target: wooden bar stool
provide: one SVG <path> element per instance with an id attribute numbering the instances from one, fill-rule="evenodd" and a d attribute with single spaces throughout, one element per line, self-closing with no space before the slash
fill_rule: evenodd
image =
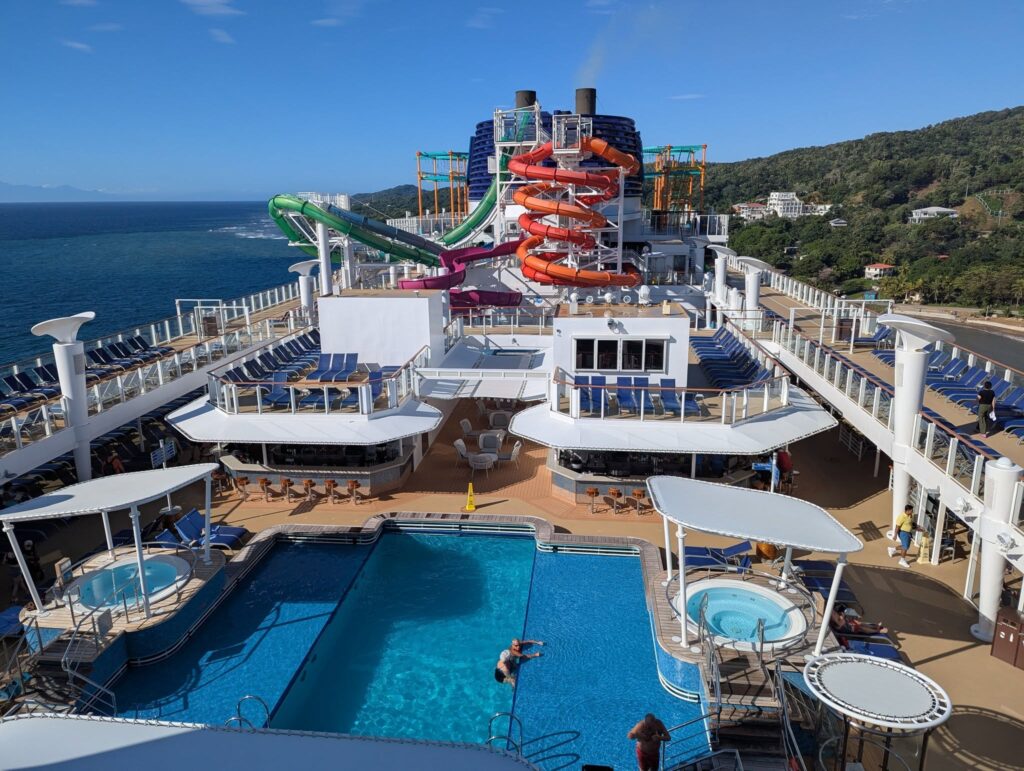
<path id="1" fill-rule="evenodd" d="M 305 479 L 303 482 L 303 486 L 307 501 L 311 504 L 315 502 L 315 481 L 312 479 Z"/>
<path id="2" fill-rule="evenodd" d="M 595 503 L 596 499 L 600 493 L 600 490 L 596 487 L 589 487 L 585 489 L 585 493 L 590 499 L 590 512 L 593 516 L 595 513 Z"/>
<path id="3" fill-rule="evenodd" d="M 337 501 L 337 482 L 331 478 L 324 481 L 325 493 L 331 504 L 335 504 Z"/>
<path id="4" fill-rule="evenodd" d="M 281 477 L 280 481 L 282 492 L 288 502 L 291 502 L 292 498 L 292 488 L 294 484 L 293 480 L 285 477 Z"/>
<path id="5" fill-rule="evenodd" d="M 248 500 L 249 495 L 249 491 L 246 489 L 250 479 L 246 476 L 239 476 L 234 479 L 235 486 L 240 495 L 242 501 Z"/>
<path id="6" fill-rule="evenodd" d="M 358 504 L 359 495 L 358 491 L 362 484 L 357 480 L 349 480 L 347 483 L 347 488 L 354 506 Z"/>
<path id="7" fill-rule="evenodd" d="M 221 470 L 212 471 L 211 477 L 217 492 L 219 494 L 224 492 L 227 480 L 227 474 Z"/>
<path id="8" fill-rule="evenodd" d="M 608 497 L 612 498 L 613 511 L 614 515 L 618 513 L 617 505 L 619 500 L 622 496 L 622 492 L 619 488 L 611 487 L 608 491 Z"/>
<path id="9" fill-rule="evenodd" d="M 265 502 L 270 502 L 272 493 L 271 490 L 271 479 L 264 477 L 260 477 L 258 480 L 259 487 L 264 497 Z"/>
<path id="10" fill-rule="evenodd" d="M 641 510 L 647 495 L 646 488 L 636 488 L 632 490 L 632 496 L 636 502 L 636 508 L 638 515 L 643 513 Z"/>

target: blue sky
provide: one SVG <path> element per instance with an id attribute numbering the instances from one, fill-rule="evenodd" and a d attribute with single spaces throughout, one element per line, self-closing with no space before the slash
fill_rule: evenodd
<path id="1" fill-rule="evenodd" d="M 466 149 L 473 125 L 512 100 L 516 88 L 533 88 L 546 108 L 571 108 L 575 86 L 597 86 L 600 112 L 633 116 L 646 143 L 708 143 L 710 160 L 736 160 L 893 129 L 913 128 L 957 116 L 1024 103 L 1024 2 L 989 0 L 975 5 L 954 0 L 826 0 L 629 2 L 625 0 L 499 0 L 428 2 L 421 0 L 5 0 L 0 11 L 0 101 L 3 105 L 0 180 L 21 184 L 65 184 L 146 198 L 262 198 L 283 190 L 313 189 L 362 192 L 414 181 L 415 150 Z"/>

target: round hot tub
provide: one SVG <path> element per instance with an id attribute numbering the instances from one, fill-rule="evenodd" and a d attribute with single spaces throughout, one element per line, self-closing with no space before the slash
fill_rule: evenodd
<path id="1" fill-rule="evenodd" d="M 126 601 L 130 606 L 140 600 L 141 588 L 136 557 L 124 557 L 108 565 L 89 572 L 76 581 L 69 590 L 81 605 L 87 608 L 102 608 L 120 606 Z M 190 567 L 187 561 L 179 557 L 166 554 L 156 554 L 145 557 L 144 564 L 147 595 L 151 601 L 158 600 L 173 592 L 178 582 L 189 578 Z"/>
<path id="2" fill-rule="evenodd" d="M 764 622 L 765 649 L 787 645 L 800 637 L 807 629 L 807 620 L 794 602 L 787 596 L 767 587 L 730 579 L 708 578 L 687 585 L 686 613 L 691 627 L 696 629 L 699 624 L 700 607 L 706 596 L 705 623 L 718 644 L 749 650 L 757 645 L 759 620 Z"/>

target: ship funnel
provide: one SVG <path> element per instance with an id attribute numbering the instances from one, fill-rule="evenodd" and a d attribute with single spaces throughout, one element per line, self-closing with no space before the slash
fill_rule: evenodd
<path id="1" fill-rule="evenodd" d="M 530 90 L 517 90 L 515 97 L 515 108 L 523 108 L 533 106 L 536 102 L 536 91 Z"/>
<path id="2" fill-rule="evenodd" d="M 577 88 L 575 92 L 575 113 L 582 115 L 592 115 L 596 114 L 596 88 Z"/>

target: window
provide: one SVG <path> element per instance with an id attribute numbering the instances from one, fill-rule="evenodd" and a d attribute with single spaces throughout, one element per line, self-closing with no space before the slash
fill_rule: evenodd
<path id="1" fill-rule="evenodd" d="M 577 339 L 575 342 L 575 366 L 576 370 L 593 370 L 595 367 L 594 350 L 595 342 L 593 339 Z"/>
<path id="2" fill-rule="evenodd" d="M 644 345 L 645 340 L 624 340 L 622 343 L 622 353 L 621 370 L 626 371 L 634 371 L 642 369 Z"/>
<path id="3" fill-rule="evenodd" d="M 662 340 L 645 340 L 644 364 L 643 369 L 646 371 L 664 371 L 665 367 L 665 342 Z"/>
<path id="4" fill-rule="evenodd" d="M 597 340 L 597 369 L 602 370 L 618 370 L 618 340 Z"/>
<path id="5" fill-rule="evenodd" d="M 666 340 L 624 339 L 619 338 L 611 339 L 580 338 L 575 340 L 575 371 L 642 372 L 664 372 L 666 365 Z"/>

